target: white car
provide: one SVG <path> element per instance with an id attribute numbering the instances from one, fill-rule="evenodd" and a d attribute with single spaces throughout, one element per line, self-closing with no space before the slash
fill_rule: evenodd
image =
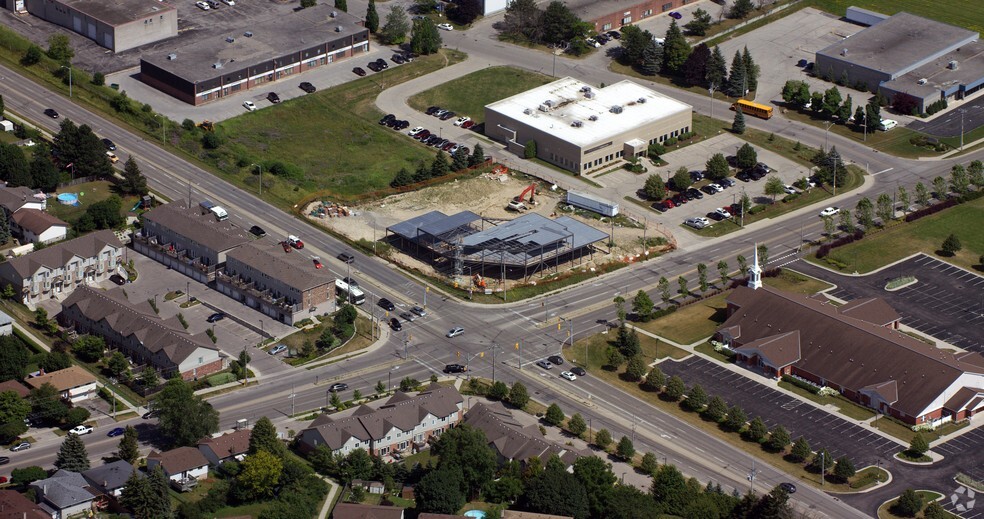
<path id="1" fill-rule="evenodd" d="M 708 188 L 718 193 L 722 192 L 724 189 L 722 186 L 716 183 L 708 184 Z"/>
<path id="2" fill-rule="evenodd" d="M 820 217 L 830 217 L 835 215 L 839 213 L 840 211 L 838 207 L 827 207 L 820 212 Z"/>
<path id="3" fill-rule="evenodd" d="M 223 0 L 221 1 L 227 5 L 232 6 L 236 5 L 234 0 Z"/>
<path id="4" fill-rule="evenodd" d="M 454 122 L 455 127 L 456 126 L 460 126 L 465 123 L 471 120 L 471 118 L 467 116 L 463 116 L 459 118 Z"/>
<path id="5" fill-rule="evenodd" d="M 257 108 L 255 104 L 251 101 L 248 100 L 243 102 L 243 106 L 249 111 L 255 111 Z"/>
<path id="6" fill-rule="evenodd" d="M 69 432 L 78 435 L 82 435 L 89 434 L 93 432 L 93 428 L 91 426 L 83 425 L 78 425 L 70 430 Z"/>
<path id="7" fill-rule="evenodd" d="M 601 47 L 601 44 L 594 39 L 592 38 L 587 38 L 586 37 L 585 42 L 589 45 L 596 48 Z"/>
<path id="8" fill-rule="evenodd" d="M 414 136 L 420 133 L 424 130 L 424 129 L 425 128 L 417 126 L 419 127 L 415 127 L 409 131 L 406 133 L 410 136 Z"/>
<path id="9" fill-rule="evenodd" d="M 203 1 L 197 1 L 195 4 L 196 6 L 205 11 L 210 10 L 210 7 L 207 2 Z"/>
<path id="10" fill-rule="evenodd" d="M 790 194 L 795 194 L 799 192 L 793 187 L 794 186 L 789 185 L 785 185 L 784 188 L 785 193 Z"/>
<path id="11" fill-rule="evenodd" d="M 448 31 L 452 31 L 454 30 L 452 25 L 448 23 L 437 24 L 437 28 Z"/>
<path id="12" fill-rule="evenodd" d="M 715 208 L 715 213 L 719 215 L 723 218 L 728 219 L 732 217 L 732 214 L 727 209 L 723 208 L 717 208 L 716 210 Z"/>
<path id="13" fill-rule="evenodd" d="M 566 379 L 570 381 L 572 381 L 576 380 L 576 377 L 572 372 L 568 371 L 564 371 L 560 373 L 561 377 Z"/>
<path id="14" fill-rule="evenodd" d="M 705 217 L 693 217 L 685 220 L 684 224 L 697 229 L 702 229 L 706 227 L 710 224 L 709 220 Z"/>

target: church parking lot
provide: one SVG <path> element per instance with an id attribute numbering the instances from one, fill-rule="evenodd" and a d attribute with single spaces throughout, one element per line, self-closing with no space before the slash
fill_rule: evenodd
<path id="1" fill-rule="evenodd" d="M 977 428 L 946 441 L 933 447 L 932 451 L 936 452 L 948 458 L 964 457 L 969 453 L 984 453 L 984 428 L 978 426 Z M 971 465 L 963 462 L 961 471 L 974 479 L 978 481 L 984 481 L 984 465 L 979 463 Z M 982 506 L 980 511 L 984 512 L 984 506 Z"/>
<path id="2" fill-rule="evenodd" d="M 694 356 L 679 362 L 662 362 L 659 367 L 669 376 L 677 375 L 689 386 L 700 384 L 710 396 L 718 395 L 730 405 L 738 405 L 746 412 L 750 420 L 759 415 L 770 429 L 778 424 L 784 425 L 794 440 L 801 436 L 805 437 L 813 449 L 824 448 L 834 457 L 848 456 L 858 468 L 886 461 L 903 448 L 899 443 L 857 425 L 845 419 L 729 370 L 711 361 Z"/>

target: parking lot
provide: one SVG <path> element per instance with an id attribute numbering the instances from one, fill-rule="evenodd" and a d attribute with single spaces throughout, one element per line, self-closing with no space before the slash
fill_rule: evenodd
<path id="1" fill-rule="evenodd" d="M 858 468 L 889 459 L 904 447 L 898 443 L 866 429 L 847 420 L 727 369 L 711 361 L 692 356 L 680 362 L 663 362 L 658 366 L 669 376 L 676 375 L 683 379 L 688 386 L 699 384 L 712 396 L 720 396 L 730 405 L 739 405 L 751 419 L 759 415 L 770 429 L 777 424 L 784 425 L 794 440 L 801 436 L 805 437 L 813 449 L 824 448 L 834 457 L 848 456 Z"/>
<path id="2" fill-rule="evenodd" d="M 973 424 L 971 426 L 977 425 L 977 428 L 932 447 L 932 451 L 937 452 L 948 458 L 957 460 L 960 467 L 960 471 L 978 481 L 984 481 L 984 429 L 978 424 Z M 984 512 L 984 505 L 980 508 Z"/>
<path id="3" fill-rule="evenodd" d="M 830 292 L 832 296 L 845 300 L 869 297 L 882 297 L 902 316 L 901 322 L 925 334 L 964 349 L 984 354 L 984 337 L 981 332 L 984 327 L 984 277 L 924 254 L 920 254 L 869 275 L 860 277 L 843 276 L 804 262 L 797 263 L 797 269 L 803 268 L 806 273 L 837 285 L 836 289 Z M 888 280 L 904 275 L 916 276 L 918 282 L 902 289 L 890 292 L 883 289 Z"/>

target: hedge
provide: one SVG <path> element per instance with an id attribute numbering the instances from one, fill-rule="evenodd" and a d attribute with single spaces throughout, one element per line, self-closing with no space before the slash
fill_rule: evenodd
<path id="1" fill-rule="evenodd" d="M 819 394 L 820 390 L 819 387 L 789 375 L 782 375 L 781 380 L 808 391 L 813 394 Z"/>

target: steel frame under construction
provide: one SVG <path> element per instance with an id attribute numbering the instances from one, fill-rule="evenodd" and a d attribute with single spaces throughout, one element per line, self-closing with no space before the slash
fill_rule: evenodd
<path id="1" fill-rule="evenodd" d="M 573 263 L 586 255 L 593 255 L 593 244 L 608 238 L 609 234 L 567 216 L 551 219 L 535 213 L 526 214 L 512 220 L 494 220 L 485 218 L 470 211 L 464 211 L 448 216 L 436 210 L 388 227 L 386 232 L 393 234 L 397 246 L 415 256 L 430 261 L 440 270 L 447 267 L 459 281 L 467 269 L 470 278 L 477 271 L 481 277 L 485 278 L 487 266 L 492 266 L 502 278 L 522 276 L 524 280 L 552 269 L 557 273 L 561 261 Z"/>

